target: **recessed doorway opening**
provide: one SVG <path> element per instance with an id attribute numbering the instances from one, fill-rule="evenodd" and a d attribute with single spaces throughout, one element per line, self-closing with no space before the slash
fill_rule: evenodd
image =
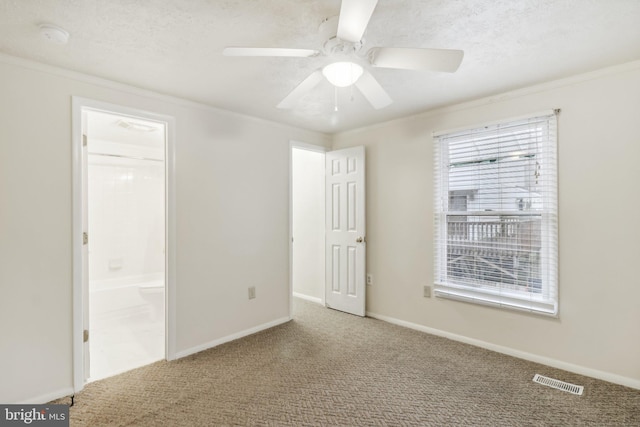
<path id="1" fill-rule="evenodd" d="M 172 139 L 173 118 L 78 98 L 74 98 L 74 136 L 73 140 L 74 170 L 74 388 L 77 393 L 86 383 L 115 375 L 163 359 L 173 359 L 175 354 L 174 317 L 175 251 L 174 247 L 175 226 L 174 179 Z"/>
<path id="2" fill-rule="evenodd" d="M 365 316 L 366 295 L 365 176 L 365 152 L 364 145 L 326 152 L 324 148 L 291 141 L 290 154 L 290 303 L 289 311 L 293 314 L 293 296 L 321 304 L 327 307 L 360 316 Z"/>
<path id="3" fill-rule="evenodd" d="M 291 275 L 293 296 L 324 305 L 325 283 L 325 153 L 316 149 L 311 149 L 304 146 L 291 146 L 291 160 L 292 246 L 292 268 Z"/>
<path id="4" fill-rule="evenodd" d="M 130 118 L 109 112 L 86 111 L 87 163 L 87 197 L 89 289 L 89 334 L 90 358 L 89 381 L 100 379 L 163 359 L 165 355 L 165 128 L 162 123 Z"/>

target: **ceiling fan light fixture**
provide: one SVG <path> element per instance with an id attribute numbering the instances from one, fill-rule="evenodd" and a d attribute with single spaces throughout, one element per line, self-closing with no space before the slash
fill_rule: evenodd
<path id="1" fill-rule="evenodd" d="M 347 87 L 352 85 L 357 82 L 362 75 L 364 70 L 361 65 L 351 62 L 335 62 L 326 66 L 322 69 L 322 73 L 333 86 L 340 87 Z"/>

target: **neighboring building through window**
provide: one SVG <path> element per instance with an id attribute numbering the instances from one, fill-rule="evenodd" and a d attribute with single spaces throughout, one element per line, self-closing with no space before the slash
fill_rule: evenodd
<path id="1" fill-rule="evenodd" d="M 557 140 L 556 111 L 550 112 L 471 129 L 434 134 L 435 151 L 435 293 L 439 296 L 554 315 L 558 313 L 557 294 Z"/>

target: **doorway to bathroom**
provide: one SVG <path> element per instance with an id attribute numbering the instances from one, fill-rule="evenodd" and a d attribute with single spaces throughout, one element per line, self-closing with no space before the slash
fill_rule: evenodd
<path id="1" fill-rule="evenodd" d="M 82 212 L 74 217 L 74 260 L 82 266 L 74 266 L 74 330 L 81 326 L 82 342 L 80 349 L 75 342 L 74 383 L 76 390 L 81 389 L 84 383 L 104 378 L 160 360 L 167 358 L 167 210 L 167 167 L 168 121 L 154 119 L 152 115 L 123 113 L 123 109 L 109 109 L 78 106 L 82 100 L 74 103 L 76 119 L 81 118 L 81 142 L 73 144 L 81 160 L 74 162 L 74 200 L 74 214 Z M 81 243 L 76 243 L 77 227 L 82 227 Z"/>

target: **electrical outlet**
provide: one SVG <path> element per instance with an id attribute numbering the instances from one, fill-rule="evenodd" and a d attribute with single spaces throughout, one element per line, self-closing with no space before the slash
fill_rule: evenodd
<path id="1" fill-rule="evenodd" d="M 373 278 L 372 274 L 367 274 L 366 279 L 366 284 L 368 285 L 372 285 L 373 283 Z"/>
<path id="2" fill-rule="evenodd" d="M 431 297 L 431 287 L 432 286 L 426 285 L 424 287 L 423 293 L 424 291 L 424 297 L 429 298 Z"/>
<path id="3" fill-rule="evenodd" d="M 249 299 L 253 299 L 256 298 L 256 290 L 255 286 L 252 286 L 248 288 L 248 297 Z"/>

